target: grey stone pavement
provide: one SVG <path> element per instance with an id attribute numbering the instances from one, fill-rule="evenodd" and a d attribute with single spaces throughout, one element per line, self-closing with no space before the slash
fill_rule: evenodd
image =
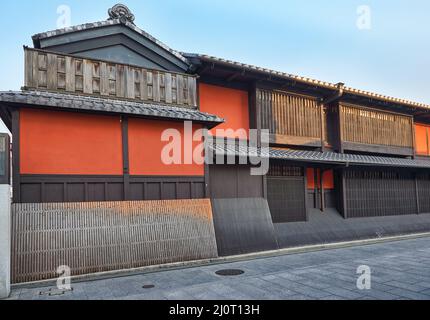
<path id="1" fill-rule="evenodd" d="M 252 300 L 277 299 L 291 300 L 314 299 L 330 300 L 335 299 L 376 299 L 380 300 L 407 299 L 430 300 L 430 238 L 414 239 L 335 249 L 279 256 L 246 261 L 173 270 L 76 283 L 72 284 L 73 290 L 62 295 L 47 295 L 49 289 L 56 294 L 56 288 L 48 287 L 14 289 L 10 299 L 35 300 L 53 299 L 57 300 L 84 299 L 135 299 L 212 300 L 230 299 L 239 300 L 248 299 Z M 371 269 L 371 290 L 359 290 L 356 285 L 358 276 L 357 269 L 361 265 L 368 265 Z M 244 275 L 225 277 L 216 275 L 215 271 L 227 268 L 235 268 L 245 270 Z M 143 285 L 155 285 L 153 289 L 144 289 Z"/>

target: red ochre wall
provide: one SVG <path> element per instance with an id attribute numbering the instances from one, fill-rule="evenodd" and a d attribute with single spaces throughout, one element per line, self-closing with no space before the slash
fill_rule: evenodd
<path id="1" fill-rule="evenodd" d="M 184 153 L 184 123 L 174 122 L 152 121 L 134 118 L 129 120 L 129 149 L 130 175 L 151 175 L 174 176 L 204 176 L 204 164 L 196 164 L 193 160 L 193 164 L 185 164 Z M 169 142 L 165 142 L 161 141 L 162 132 L 168 128 L 178 130 L 182 138 L 180 143 L 182 152 L 181 153 L 182 164 L 172 164 L 168 165 L 164 164 L 161 158 L 162 150 Z M 193 151 L 201 142 L 201 140 L 193 142 Z M 194 125 L 193 131 L 202 127 Z M 193 139 L 187 135 L 186 139 Z"/>
<path id="2" fill-rule="evenodd" d="M 323 178 L 323 183 L 324 189 L 328 190 L 330 189 L 334 189 L 334 181 L 333 170 L 326 170 L 328 171 L 324 171 Z M 308 189 L 314 189 L 315 187 L 314 170 L 316 170 L 312 168 L 308 168 L 307 171 L 307 179 Z M 319 186 L 321 179 L 321 173 L 320 169 L 316 169 L 317 171 L 317 180 L 318 186 Z"/>
<path id="3" fill-rule="evenodd" d="M 68 112 L 51 111 L 23 108 L 20 112 L 20 174 L 66 175 L 123 175 L 122 145 L 122 134 L 120 117 Z M 204 176 L 204 164 L 194 164 L 165 165 L 161 158 L 161 151 L 168 142 L 161 141 L 162 132 L 169 128 L 178 129 L 183 139 L 184 127 L 184 122 L 160 121 L 133 118 L 129 118 L 129 162 L 131 175 L 172 176 Z M 181 140 L 182 159 L 184 158 L 183 145 L 183 140 Z M 200 142 L 193 142 L 193 150 Z M 193 130 L 202 128 L 200 126 L 194 125 Z"/>
<path id="4" fill-rule="evenodd" d="M 429 137 L 430 139 L 430 125 L 419 124 L 415 124 L 415 133 L 416 149 L 416 153 L 419 155 L 430 156 L 430 142 L 428 138 Z"/>
<path id="5" fill-rule="evenodd" d="M 231 129 L 235 130 L 240 129 L 245 129 L 248 135 L 249 127 L 248 92 L 240 90 L 233 89 L 217 86 L 200 83 L 199 87 L 200 107 L 200 111 L 218 115 L 218 116 L 226 120 L 226 122 L 209 131 L 213 135 L 222 136 L 230 138 L 247 138 L 245 137 L 241 137 L 236 134 L 219 135 L 215 134 L 217 129 Z"/>
<path id="6" fill-rule="evenodd" d="M 81 113 L 50 111 L 22 108 L 20 112 L 20 174 L 62 174 L 85 175 L 122 175 L 122 150 L 120 117 L 110 116 L 92 115 Z"/>

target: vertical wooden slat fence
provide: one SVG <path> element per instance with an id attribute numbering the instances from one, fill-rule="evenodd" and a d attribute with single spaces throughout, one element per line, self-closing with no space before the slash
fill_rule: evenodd
<path id="1" fill-rule="evenodd" d="M 414 148 L 413 135 L 413 118 L 408 116 L 366 109 L 356 106 L 340 104 L 340 108 L 342 139 L 344 141 L 364 144 L 411 148 Z"/>
<path id="2" fill-rule="evenodd" d="M 321 144 L 321 108 L 316 98 L 297 95 L 283 92 L 259 89 L 257 91 L 257 98 L 261 108 L 261 125 L 263 129 L 269 129 L 272 142 L 282 144 L 313 145 L 317 146 Z"/>
<path id="3" fill-rule="evenodd" d="M 420 213 L 430 213 L 430 174 L 428 173 L 419 173 L 421 174 L 417 174 L 417 185 L 418 193 L 417 191 L 419 202 L 418 200 L 419 205 L 419 209 Z"/>
<path id="4" fill-rule="evenodd" d="M 43 90 L 92 95 L 109 98 L 115 98 L 168 103 L 193 108 L 197 107 L 197 100 L 196 77 L 192 75 L 167 72 L 163 71 L 146 69 L 141 67 L 83 58 L 25 48 L 25 88 Z"/>
<path id="5" fill-rule="evenodd" d="M 352 218 L 378 216 L 417 214 L 416 187 L 414 175 L 410 172 L 385 171 L 367 170 L 346 170 L 344 173 L 345 176 L 344 183 L 346 202 L 348 217 Z"/>
<path id="6" fill-rule="evenodd" d="M 185 261 L 213 258 L 217 256 L 217 251 L 210 199 L 195 200 L 150 201 L 128 202 L 59 203 L 55 204 L 14 204 L 12 210 L 12 282 L 18 283 L 55 278 L 58 266 L 63 265 L 70 266 L 73 275 L 83 274 Z"/>

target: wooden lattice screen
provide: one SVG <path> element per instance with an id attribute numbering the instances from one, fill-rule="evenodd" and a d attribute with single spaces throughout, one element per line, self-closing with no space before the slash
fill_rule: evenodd
<path id="1" fill-rule="evenodd" d="M 78 203 L 36 204 L 14 204 L 12 210 L 12 281 L 16 283 L 55 278 L 57 268 L 62 265 L 68 265 L 74 275 L 122 269 L 217 257 L 217 251 L 210 199 L 195 200 L 148 201 L 130 202 L 100 202 Z"/>
<path id="2" fill-rule="evenodd" d="M 196 85 L 196 77 L 191 75 L 145 69 L 140 67 L 66 55 L 25 48 L 25 88 L 31 89 L 66 92 L 67 93 L 82 93 L 104 97 L 133 99 L 131 100 L 162 102 L 192 107 L 197 107 Z"/>
<path id="3" fill-rule="evenodd" d="M 417 210 L 416 185 L 414 175 L 410 172 L 382 171 L 345 170 L 345 183 L 347 214 L 350 218 L 359 217 L 383 216 L 394 215 L 416 214 Z"/>
<path id="4" fill-rule="evenodd" d="M 321 124 L 322 120 L 321 113 L 321 107 L 315 98 L 297 95 L 283 92 L 264 90 L 257 90 L 257 97 L 261 110 L 261 125 L 263 129 L 269 129 L 269 132 L 276 137 L 274 142 L 289 144 L 321 144 Z"/>
<path id="5" fill-rule="evenodd" d="M 419 206 L 419 212 L 422 213 L 430 213 L 430 174 L 428 173 L 421 173 L 417 175 L 417 186 L 418 190 Z"/>
<path id="6" fill-rule="evenodd" d="M 413 131 L 413 121 L 412 117 L 398 114 L 365 109 L 356 106 L 340 104 L 340 108 L 342 139 L 344 141 L 374 145 L 379 145 L 410 148 L 414 148 Z"/>

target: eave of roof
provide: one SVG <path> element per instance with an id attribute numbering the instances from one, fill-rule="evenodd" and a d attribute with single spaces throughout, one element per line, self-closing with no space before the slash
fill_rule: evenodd
<path id="1" fill-rule="evenodd" d="M 202 54 L 186 53 L 182 53 L 182 55 L 188 58 L 196 58 L 204 61 L 222 64 L 243 70 L 255 72 L 287 79 L 306 84 L 316 86 L 327 89 L 338 90 L 338 84 L 318 80 L 269 69 L 224 59 Z M 428 104 L 420 103 L 404 99 L 397 98 L 362 90 L 349 87 L 343 87 L 344 93 L 375 99 L 397 104 L 404 105 L 409 107 L 418 108 L 430 109 L 430 105 Z"/>
<path id="2" fill-rule="evenodd" d="M 348 166 L 382 166 L 391 167 L 414 168 L 430 168 L 430 160 L 420 159 L 411 159 L 377 156 L 353 154 L 345 154 L 330 152 L 309 151 L 288 149 L 274 148 L 262 149 L 252 148 L 248 148 L 244 146 L 226 144 L 222 145 L 216 144 L 210 147 L 214 154 L 228 156 L 253 157 L 257 157 L 290 161 L 299 162 L 315 163 Z"/>
<path id="3" fill-rule="evenodd" d="M 132 23 L 128 21 L 122 21 L 119 19 L 111 19 L 113 20 L 99 21 L 101 22 L 88 23 L 80 25 L 63 28 L 36 34 L 32 36 L 33 41 L 35 48 L 39 47 L 40 40 L 53 37 L 75 32 L 110 26 L 123 25 L 138 33 L 139 34 L 158 45 L 160 47 L 169 52 L 177 58 L 188 65 L 191 65 L 187 58 L 177 51 L 172 49 L 165 44 L 141 29 Z"/>
<path id="4" fill-rule="evenodd" d="M 217 116 L 193 109 L 176 106 L 162 104 L 143 102 L 137 102 L 100 98 L 88 96 L 46 92 L 38 91 L 8 91 L 6 92 L 0 92 L 0 102 L 22 105 L 26 105 L 46 107 L 58 109 L 67 109 L 82 110 L 96 112 L 112 113 L 127 114 L 152 118 L 168 119 L 186 121 L 185 120 L 208 124 L 209 129 L 225 121 Z"/>

